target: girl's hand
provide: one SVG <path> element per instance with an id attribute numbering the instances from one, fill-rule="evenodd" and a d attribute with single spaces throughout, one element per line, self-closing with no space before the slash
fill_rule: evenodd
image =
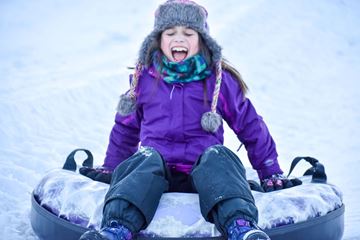
<path id="1" fill-rule="evenodd" d="M 85 167 L 81 167 L 79 170 L 80 174 L 81 174 L 94 180 L 95 181 L 97 181 L 105 183 L 110 184 L 113 170 L 109 169 L 105 167 L 101 166 L 102 167 L 93 168 Z"/>
<path id="2" fill-rule="evenodd" d="M 265 192 L 269 192 L 283 189 L 288 188 L 295 187 L 293 186 L 301 185 L 302 181 L 296 178 L 292 179 L 288 179 L 287 177 L 282 174 L 275 174 L 271 176 L 262 180 L 261 181 L 261 185 L 263 189 Z"/>

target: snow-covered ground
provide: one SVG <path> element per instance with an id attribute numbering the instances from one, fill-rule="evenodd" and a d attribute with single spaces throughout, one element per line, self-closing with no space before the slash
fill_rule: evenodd
<path id="1" fill-rule="evenodd" d="M 44 174 L 51 169 L 61 167 L 68 153 L 76 147 L 86 147 L 94 153 L 97 164 L 102 164 L 119 94 L 127 89 L 129 72 L 126 67 L 134 64 L 140 43 L 152 29 L 154 8 L 162 1 L 70 0 L 0 0 L 0 239 L 37 239 L 30 226 L 29 217 L 31 191 Z M 360 239 L 360 203 L 360 186 L 358 178 L 360 166 L 360 50 L 360 0 L 228 0 L 224 1 L 198 0 L 208 9 L 211 33 L 223 47 L 224 54 L 240 71 L 251 90 L 249 96 L 267 123 L 277 144 L 282 167 L 286 172 L 293 157 L 300 155 L 314 156 L 325 164 L 329 181 L 342 189 L 346 206 L 344 240 Z M 236 138 L 229 130 L 226 134 L 226 145 L 235 151 L 239 145 Z M 246 154 L 243 148 L 238 154 L 247 166 Z"/>

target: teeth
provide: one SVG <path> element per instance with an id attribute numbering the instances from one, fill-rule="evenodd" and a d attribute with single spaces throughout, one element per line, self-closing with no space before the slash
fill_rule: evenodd
<path id="1" fill-rule="evenodd" d="M 176 47 L 172 48 L 172 51 L 183 52 L 187 52 L 188 50 L 186 48 L 182 47 Z"/>

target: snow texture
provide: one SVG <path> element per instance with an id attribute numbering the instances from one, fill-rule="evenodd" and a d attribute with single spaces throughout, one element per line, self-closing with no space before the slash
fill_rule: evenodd
<path id="1" fill-rule="evenodd" d="M 39 181 L 49 170 L 61 167 L 68 153 L 79 147 L 88 148 L 93 152 L 96 164 L 100 165 L 103 161 L 119 95 L 129 88 L 128 75 L 133 72 L 126 68 L 133 67 L 142 41 L 152 28 L 154 10 L 161 0 L 115 1 L 76 0 L 28 0 L 0 0 L 0 210 L 0 239 L 27 240 L 37 239 L 31 228 L 29 218 L 31 193 Z M 360 1 L 354 0 L 228 0 L 224 1 L 198 0 L 201 4 L 207 7 L 211 34 L 223 48 L 224 56 L 239 70 L 250 89 L 249 97 L 267 124 L 277 144 L 280 165 L 286 173 L 293 158 L 300 155 L 309 155 L 318 159 L 325 165 L 329 180 L 341 189 L 346 207 L 344 240 L 360 239 L 360 187 L 359 183 L 360 129 Z M 225 145 L 235 151 L 240 143 L 228 127 L 225 132 Z M 237 153 L 245 165 L 250 166 L 244 148 Z M 308 166 L 304 164 L 293 174 L 300 176 Z"/>

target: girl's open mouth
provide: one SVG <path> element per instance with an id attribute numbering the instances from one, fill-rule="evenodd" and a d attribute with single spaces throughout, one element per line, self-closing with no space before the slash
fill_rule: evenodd
<path id="1" fill-rule="evenodd" d="M 188 53 L 188 49 L 184 47 L 173 47 L 171 50 L 173 59 L 177 62 L 184 61 L 182 60 L 186 59 Z"/>

